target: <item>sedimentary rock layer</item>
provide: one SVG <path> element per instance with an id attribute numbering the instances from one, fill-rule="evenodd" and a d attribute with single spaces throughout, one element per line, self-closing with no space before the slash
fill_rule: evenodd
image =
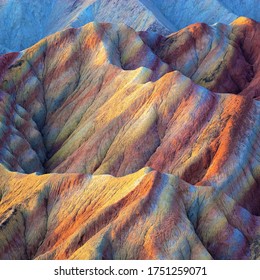
<path id="1" fill-rule="evenodd" d="M 237 259 L 258 258 L 253 248 L 259 239 L 260 191 L 259 187 L 260 123 L 259 82 L 260 78 L 259 23 L 246 18 L 239 18 L 230 25 L 219 24 L 212 26 L 204 24 L 195 24 L 166 37 L 149 32 L 137 32 L 124 25 L 92 23 L 77 29 L 68 29 L 45 38 L 32 47 L 22 52 L 9 53 L 0 57 L 1 70 L 0 75 L 0 158 L 1 166 L 0 199 L 0 216 L 2 221 L 0 229 L 0 258 L 78 258 L 103 259 L 162 258 L 179 259 L 195 258 Z"/>
<path id="2" fill-rule="evenodd" d="M 252 215 L 224 193 L 217 193 L 213 187 L 197 187 L 188 184 L 173 175 L 163 174 L 148 168 L 142 169 L 136 173 L 120 178 L 104 175 L 51 174 L 38 176 L 34 174 L 26 175 L 9 172 L 0 166 L 1 181 L 0 186 L 1 201 L 0 208 L 1 213 L 0 230 L 0 258 L 5 259 L 213 259 L 247 259 L 254 255 L 251 244 L 258 238 L 260 230 L 260 218 Z"/>

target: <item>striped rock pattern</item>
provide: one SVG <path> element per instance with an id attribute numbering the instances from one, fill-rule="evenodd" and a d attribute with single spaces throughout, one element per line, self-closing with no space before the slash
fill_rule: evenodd
<path id="1" fill-rule="evenodd" d="M 0 259 L 213 259 L 247 259 L 255 256 L 250 247 L 258 238 L 260 231 L 260 217 L 253 215 L 224 193 L 216 192 L 215 188 L 196 186 L 186 183 L 175 176 L 163 173 L 147 168 L 142 169 L 136 173 L 119 178 L 103 175 L 51 174 L 38 176 L 34 174 L 28 175 L 10 172 L 1 167 L 0 173 L 1 178 L 0 195 L 1 193 L 0 254 Z"/>
<path id="2" fill-rule="evenodd" d="M 242 17 L 227 25 L 219 24 L 211 26 L 204 24 L 195 24 L 166 37 L 149 32 L 137 32 L 125 25 L 90 23 L 79 29 L 68 29 L 45 38 L 25 51 L 6 54 L 0 57 L 0 189 L 0 259 L 171 259 L 240 259 L 257 258 L 256 249 L 259 238 L 260 192 L 259 186 L 260 172 L 259 158 L 260 110 L 259 96 L 260 68 L 259 38 L 260 24 L 255 21 Z"/>

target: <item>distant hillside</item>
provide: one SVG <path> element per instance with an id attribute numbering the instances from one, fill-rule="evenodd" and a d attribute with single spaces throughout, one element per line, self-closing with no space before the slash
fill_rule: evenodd
<path id="1" fill-rule="evenodd" d="M 189 0 L 185 1 L 177 0 L 163 0 L 161 1 L 153 0 L 69 0 L 65 1 L 61 0 L 25 0 L 21 1 L 13 0 L 0 0 L 0 24 L 1 28 L 0 37 L 0 53 L 4 53 L 12 51 L 19 51 L 32 45 L 46 36 L 69 27 L 77 27 L 82 26 L 91 21 L 117 23 L 124 23 L 138 31 L 152 30 L 165 35 L 176 31 L 190 24 L 197 22 L 204 22 L 210 24 L 214 24 L 215 22 L 228 23 L 234 20 L 239 16 L 246 16 L 256 20 L 260 20 L 260 13 L 259 15 L 260 3 L 258 0 L 243 1 L 239 0 L 231 1 L 218 0 L 208 1 Z"/>

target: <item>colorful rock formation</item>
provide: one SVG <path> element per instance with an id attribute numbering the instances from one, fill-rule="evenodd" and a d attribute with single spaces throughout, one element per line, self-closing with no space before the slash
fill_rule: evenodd
<path id="1" fill-rule="evenodd" d="M 251 214 L 223 192 L 219 192 L 215 187 L 192 186 L 175 176 L 163 173 L 147 168 L 142 169 L 136 173 L 119 178 L 108 175 L 51 174 L 38 176 L 34 174 L 26 175 L 10 172 L 1 167 L 1 190 L 0 259 L 213 259 L 246 259 L 251 257 L 250 248 L 260 231 L 260 218 Z"/>
<path id="2" fill-rule="evenodd" d="M 218 24 L 212 26 L 202 23 L 194 24 L 166 37 L 150 32 L 137 32 L 123 24 L 90 23 L 81 28 L 70 28 L 45 38 L 33 46 L 21 52 L 8 53 L 0 57 L 0 188 L 0 258 L 8 259 L 246 259 L 258 257 L 254 249 L 260 234 L 260 167 L 259 163 L 260 147 L 260 105 L 259 101 L 260 63 L 260 23 L 241 16 L 230 25 Z"/>

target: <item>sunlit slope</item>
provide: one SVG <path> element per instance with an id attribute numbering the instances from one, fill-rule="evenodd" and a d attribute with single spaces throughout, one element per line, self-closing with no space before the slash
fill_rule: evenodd
<path id="1" fill-rule="evenodd" d="M 246 259 L 254 257 L 252 244 L 259 234 L 260 220 L 238 205 L 229 197 L 224 194 L 217 194 L 212 187 L 196 187 L 188 184 L 174 176 L 157 172 L 148 168 L 142 169 L 136 173 L 120 178 L 104 175 L 53 174 L 38 176 L 34 174 L 26 175 L 9 172 L 1 167 L 0 174 L 1 178 L 0 187 L 1 200 L 0 209 L 0 259 L 213 259 Z"/>

